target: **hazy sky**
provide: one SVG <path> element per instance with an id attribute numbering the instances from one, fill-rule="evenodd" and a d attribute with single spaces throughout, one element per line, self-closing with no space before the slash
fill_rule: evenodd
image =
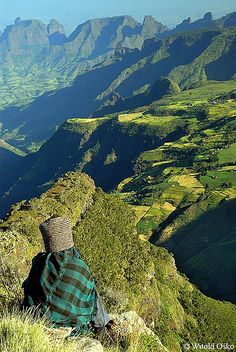
<path id="1" fill-rule="evenodd" d="M 193 20 L 197 18 L 201 18 L 205 12 L 212 11 L 214 17 L 220 17 L 225 14 L 236 10 L 236 5 L 235 0 L 114 0 L 42 0 L 38 1 L 32 0 L 0 0 L 0 29 L 2 29 L 8 24 L 13 23 L 14 19 L 19 16 L 23 19 L 30 18 L 42 19 L 47 24 L 51 18 L 55 18 L 65 25 L 67 32 L 71 31 L 79 24 L 91 18 L 115 16 L 116 15 L 131 15 L 141 22 L 145 15 L 152 15 L 158 20 L 164 24 L 173 27 L 183 19 L 190 16 Z"/>

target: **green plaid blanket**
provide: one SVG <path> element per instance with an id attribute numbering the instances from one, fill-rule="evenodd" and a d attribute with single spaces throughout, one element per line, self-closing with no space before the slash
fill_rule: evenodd
<path id="1" fill-rule="evenodd" d="M 37 307 L 41 314 L 47 316 L 52 322 L 54 327 L 69 326 L 74 328 L 74 334 L 79 334 L 87 332 L 88 324 L 93 318 L 96 313 L 96 289 L 95 284 L 88 267 L 85 262 L 81 259 L 80 254 L 74 246 L 73 248 L 57 253 L 40 253 L 33 259 L 31 270 L 27 279 L 23 284 L 25 296 L 23 304 L 23 307 Z"/>

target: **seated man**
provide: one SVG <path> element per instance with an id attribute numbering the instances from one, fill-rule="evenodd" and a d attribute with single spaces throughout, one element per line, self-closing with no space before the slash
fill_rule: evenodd
<path id="1" fill-rule="evenodd" d="M 99 329 L 105 326 L 109 323 L 109 318 L 102 304 L 96 291 L 96 286 L 89 269 L 85 262 L 82 260 L 78 251 L 74 246 L 70 220 L 68 217 L 63 218 L 54 216 L 49 219 L 40 225 L 40 230 L 43 237 L 46 253 L 40 253 L 32 260 L 32 267 L 27 280 L 23 283 L 24 293 L 24 298 L 23 307 L 36 307 L 41 315 L 46 315 L 53 324 L 54 328 L 63 327 L 73 327 L 72 335 L 76 335 L 86 333 L 90 324 Z"/>

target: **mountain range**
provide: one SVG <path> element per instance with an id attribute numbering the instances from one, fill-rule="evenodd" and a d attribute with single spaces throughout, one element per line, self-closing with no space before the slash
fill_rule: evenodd
<path id="1" fill-rule="evenodd" d="M 3 91 L 1 95 L 1 106 L 4 107 L 15 104 L 20 105 L 26 104 L 29 101 L 47 91 L 68 86 L 78 74 L 90 69 L 95 65 L 102 62 L 112 54 L 117 47 L 136 48 L 141 48 L 145 39 L 152 38 L 168 28 L 156 21 L 150 16 L 145 17 L 142 25 L 129 16 L 120 16 L 116 17 L 90 20 L 85 23 L 80 25 L 67 38 L 63 26 L 53 19 L 47 26 L 39 20 L 23 20 L 17 18 L 14 24 L 7 26 L 0 37 L 0 61 L 1 65 L 0 74 L 2 78 L 2 87 L 8 88 L 7 91 Z M 26 89 L 22 92 L 22 84 Z"/>
<path id="2" fill-rule="evenodd" d="M 121 100 L 117 102 L 118 106 L 111 109 L 113 112 L 133 108 L 138 105 L 145 105 L 165 94 L 160 80 L 163 76 L 168 78 L 176 88 L 184 89 L 192 87 L 208 80 L 228 80 L 235 77 L 236 44 L 235 29 L 233 28 L 218 30 L 203 30 L 186 33 L 175 34 L 161 41 L 154 38 L 145 41 L 141 49 L 116 49 L 111 56 L 88 71 L 78 75 L 71 86 L 42 95 L 31 103 L 22 107 L 6 108 L 0 115 L 2 126 L 1 136 L 9 143 L 27 152 L 38 148 L 45 140 L 51 136 L 58 126 L 68 118 L 79 115 L 83 117 L 96 116 L 101 116 L 104 104 L 109 105 L 109 100 L 112 94 L 119 94 Z"/>
<path id="3" fill-rule="evenodd" d="M 206 14 L 203 19 L 191 23 L 190 19 L 171 30 L 157 21 L 151 16 L 146 16 L 141 24 L 129 16 L 121 16 L 109 18 L 90 20 L 80 25 L 67 38 L 63 26 L 54 19 L 47 26 L 39 20 L 23 20 L 17 18 L 14 24 L 7 26 L 0 36 L 0 73 L 2 88 L 0 92 L 1 101 L 0 106 L 4 107 L 15 105 L 21 106 L 26 104 L 36 97 L 48 91 L 62 88 L 71 84 L 77 75 L 91 69 L 96 65 L 109 58 L 117 48 L 136 49 L 140 50 L 147 39 L 162 39 L 175 33 L 200 29 L 220 29 L 235 26 L 235 12 L 217 20 L 213 20 L 211 14 Z"/>
<path id="4" fill-rule="evenodd" d="M 220 82 L 209 82 L 197 88 L 171 93 L 149 105 L 124 113 L 120 113 L 97 118 L 72 118 L 63 123 L 55 133 L 38 151 L 20 159 L 3 170 L 0 176 L 0 200 L 2 215 L 9 209 L 10 205 L 18 201 L 40 195 L 51 187 L 54 181 L 70 170 L 84 172 L 91 176 L 99 187 L 106 191 L 114 191 L 119 193 L 122 199 L 136 207 L 139 218 L 138 227 L 140 234 L 153 243 L 166 247 L 176 254 L 177 263 L 204 292 L 219 299 L 227 299 L 235 302 L 236 288 L 232 279 L 234 275 L 234 259 L 228 256 L 228 247 L 234 244 L 235 225 L 232 215 L 235 204 L 235 143 L 236 87 L 235 80 Z M 208 265 L 208 251 L 212 251 L 213 265 Z M 220 266 L 224 279 L 224 285 L 216 269 Z M 202 237 L 201 229 L 204 225 L 206 235 Z M 218 231 L 211 224 L 218 222 Z M 223 246 L 224 250 L 219 254 L 219 246 Z"/>
<path id="5" fill-rule="evenodd" d="M 235 246 L 236 152 L 236 20 L 234 12 L 215 21 L 209 13 L 195 23 L 188 19 L 171 30 L 147 15 L 142 24 L 127 16 L 91 20 L 77 27 L 68 37 L 62 25 L 53 19 L 46 27 L 41 21 L 16 19 L 14 24 L 6 28 L 0 39 L 0 109 L 0 232 L 1 236 L 0 247 L 3 260 L 10 258 L 10 267 L 0 284 L 0 306 L 9 304 L 12 300 L 6 289 L 9 285 L 9 271 L 19 269 L 19 276 L 22 280 L 29 269 L 31 256 L 41 249 L 38 224 L 54 214 L 70 214 L 76 243 L 91 267 L 106 305 L 109 309 L 123 311 L 134 307 L 160 338 L 167 351 L 183 351 L 183 344 L 195 341 L 235 341 L 235 311 L 236 295 L 234 250 Z M 152 341 L 142 351 L 151 351 Z M 123 345 L 120 350 L 129 350 Z"/>

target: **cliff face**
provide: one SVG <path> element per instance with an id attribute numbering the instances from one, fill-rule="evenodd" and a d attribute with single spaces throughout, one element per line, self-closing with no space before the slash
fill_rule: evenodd
<path id="1" fill-rule="evenodd" d="M 50 45 L 62 45 L 66 40 L 67 39 L 64 27 L 63 25 L 59 23 L 54 19 L 53 18 L 47 26 L 47 30 L 49 42 Z"/>
<path id="2" fill-rule="evenodd" d="M 165 32 L 161 35 L 164 36 L 169 35 L 174 33 L 192 31 L 200 29 L 220 29 L 225 28 L 232 27 L 236 25 L 236 12 L 230 13 L 218 19 L 214 19 L 212 14 L 211 12 L 207 12 L 202 18 L 195 21 L 192 21 L 190 16 L 186 19 L 185 19 L 173 29 L 168 32 Z"/>
<path id="3" fill-rule="evenodd" d="M 132 49 L 137 48 L 141 49 L 144 41 L 149 38 L 155 37 L 161 32 L 168 29 L 149 15 L 145 17 L 143 24 L 138 23 L 130 16 L 118 16 L 116 17 L 96 19 L 90 20 L 78 26 L 72 34 L 67 38 L 64 27 L 53 18 L 46 27 L 40 20 L 23 20 L 17 18 L 14 24 L 7 26 L 0 38 L 0 51 L 1 59 L 9 60 L 16 63 L 20 63 L 16 56 L 21 56 L 22 63 L 24 64 L 23 54 L 30 56 L 31 62 L 39 59 L 42 52 L 51 59 L 51 64 L 53 64 L 53 60 L 58 60 L 58 56 L 63 55 L 66 60 L 69 56 L 73 56 L 74 60 L 78 55 L 79 59 L 99 56 L 113 50 L 118 46 Z M 57 50 L 54 47 L 50 52 L 50 46 L 58 46 Z M 30 59 L 25 58 L 26 62 Z"/>
<path id="4" fill-rule="evenodd" d="M 58 126 L 70 117 L 79 116 L 87 117 L 92 115 L 106 102 L 110 95 L 116 92 L 121 96 L 129 99 L 116 107 L 124 109 L 141 106 L 137 104 L 147 104 L 154 99 L 159 98 L 169 90 L 164 89 L 160 77 L 166 77 L 170 82 L 174 82 L 175 88 L 170 90 L 188 89 L 210 80 L 228 80 L 233 79 L 235 72 L 235 52 L 236 34 L 234 29 L 220 31 L 204 31 L 179 34 L 167 39 L 162 43 L 152 43 L 152 50 L 144 46 L 143 51 L 118 49 L 110 58 L 102 62 L 92 70 L 88 69 L 88 72 L 78 75 L 72 86 L 43 95 L 23 109 L 16 109 L 16 112 L 2 117 L 3 129 L 7 136 L 13 135 L 16 140 L 15 145 L 20 148 L 31 149 L 34 145 L 40 144 L 52 135 Z M 148 94 L 148 90 L 155 82 L 159 82 L 154 91 Z"/>
<path id="5" fill-rule="evenodd" d="M 26 20 L 17 22 L 13 25 L 7 26 L 0 39 L 0 53 L 3 58 L 4 56 L 6 60 L 20 63 L 20 59 L 23 62 L 33 58 L 40 54 L 43 49 L 49 45 L 46 26 L 42 22 L 38 20 Z"/>
<path id="6" fill-rule="evenodd" d="M 43 145 L 38 152 L 28 156 L 21 161 L 18 165 L 14 165 L 5 173 L 1 177 L 2 182 L 0 188 L 2 196 L 5 193 L 1 202 L 2 212 L 11 204 L 22 199 L 29 199 L 32 195 L 37 196 L 43 192 L 45 185 L 69 170 L 77 170 L 86 172 L 93 177 L 97 185 L 106 190 L 110 190 L 115 187 L 125 178 L 133 174 L 133 169 L 134 163 L 140 153 L 145 150 L 162 144 L 166 141 L 170 141 L 180 137 L 184 132 L 188 125 L 183 121 L 177 121 L 157 126 L 149 123 L 149 118 L 142 124 L 132 123 L 129 119 L 129 115 L 122 115 L 118 118 L 78 119 L 71 119 L 62 125 L 51 139 Z"/>

